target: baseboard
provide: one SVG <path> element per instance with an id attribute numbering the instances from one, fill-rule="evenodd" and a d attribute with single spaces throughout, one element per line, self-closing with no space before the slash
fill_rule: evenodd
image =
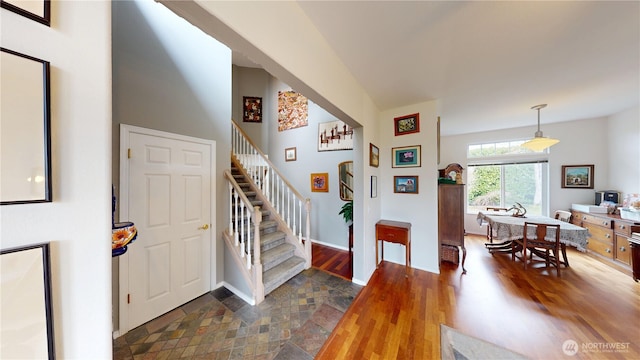
<path id="1" fill-rule="evenodd" d="M 312 243 L 324 246 L 329 247 L 340 250 L 346 251 L 350 250 L 346 247 L 337 245 L 336 244 L 328 243 L 312 239 L 311 241 Z"/>
<path id="2" fill-rule="evenodd" d="M 226 282 L 222 281 L 222 286 L 223 286 L 246 302 L 252 306 L 256 305 L 252 295 L 248 295 L 241 291 L 236 288 L 230 284 Z"/>

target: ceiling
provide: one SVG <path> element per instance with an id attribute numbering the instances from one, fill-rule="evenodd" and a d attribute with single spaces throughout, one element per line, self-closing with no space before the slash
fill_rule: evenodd
<path id="1" fill-rule="evenodd" d="M 431 100 L 440 100 L 438 114 L 442 118 L 442 135 L 450 135 L 536 125 L 537 115 L 531 107 L 545 102 L 548 106 L 540 112 L 542 128 L 548 123 L 608 116 L 640 104 L 640 2 L 544 1 L 527 2 L 513 1 L 298 1 L 300 7 L 337 55 L 382 111 L 398 107 Z M 243 66 L 254 66 L 235 55 L 233 63 Z"/>

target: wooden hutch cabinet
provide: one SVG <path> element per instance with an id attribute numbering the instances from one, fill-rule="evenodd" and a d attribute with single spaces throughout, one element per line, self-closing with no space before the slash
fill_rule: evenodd
<path id="1" fill-rule="evenodd" d="M 443 245 L 448 245 L 460 247 L 463 253 L 462 262 L 462 266 L 463 272 L 466 272 L 464 265 L 466 258 L 466 249 L 464 243 L 464 185 L 460 184 L 438 184 L 438 228 L 439 248 Z"/>

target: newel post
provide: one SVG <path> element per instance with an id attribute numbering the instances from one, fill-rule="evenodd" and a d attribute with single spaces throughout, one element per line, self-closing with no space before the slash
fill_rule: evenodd
<path id="1" fill-rule="evenodd" d="M 308 198 L 305 200 L 306 216 L 306 220 L 305 218 L 306 224 L 305 223 L 306 231 L 306 240 L 304 244 L 305 248 L 306 257 L 306 269 L 311 268 L 312 262 L 312 252 L 311 235 L 310 222 L 311 202 Z"/>
<path id="2" fill-rule="evenodd" d="M 261 247 L 260 228 L 260 224 L 262 220 L 262 213 L 258 206 L 254 206 L 254 247 L 253 251 L 254 255 L 253 260 L 254 282 L 255 286 L 255 301 L 257 305 L 263 301 L 265 296 L 264 291 L 263 276 L 261 260 Z"/>

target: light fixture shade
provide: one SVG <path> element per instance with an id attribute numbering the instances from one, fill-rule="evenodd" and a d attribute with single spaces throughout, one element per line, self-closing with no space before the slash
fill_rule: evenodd
<path id="1" fill-rule="evenodd" d="M 522 144 L 521 146 L 534 151 L 541 151 L 558 143 L 560 143 L 558 139 L 549 138 L 545 137 L 534 137 L 534 138 Z"/>
<path id="2" fill-rule="evenodd" d="M 521 146 L 534 151 L 541 151 L 549 147 L 554 145 L 560 141 L 557 139 L 543 137 L 543 133 L 540 129 L 540 109 L 545 108 L 548 104 L 540 104 L 530 108 L 537 111 L 537 129 L 538 129 L 534 136 L 534 138 L 522 144 Z"/>

